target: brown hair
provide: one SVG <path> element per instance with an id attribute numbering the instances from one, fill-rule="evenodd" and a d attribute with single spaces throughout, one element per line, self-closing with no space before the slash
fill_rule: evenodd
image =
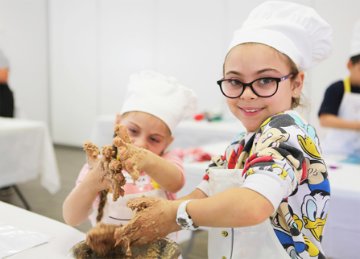
<path id="1" fill-rule="evenodd" d="M 359 63 L 360 61 L 360 54 L 350 57 L 350 61 L 354 64 Z"/>
<path id="2" fill-rule="evenodd" d="M 98 211 L 97 209 L 98 213 L 96 219 L 97 224 L 99 222 L 100 222 L 103 216 L 103 212 L 107 199 L 108 190 L 102 190 L 99 194 L 99 197 L 100 201 L 99 199 Z"/>

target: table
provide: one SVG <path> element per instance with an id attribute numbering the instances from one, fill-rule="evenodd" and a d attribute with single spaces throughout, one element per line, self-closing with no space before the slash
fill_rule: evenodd
<path id="1" fill-rule="evenodd" d="M 329 157 L 325 159 L 329 168 L 329 178 L 331 186 L 331 200 L 328 219 L 324 231 L 323 248 L 328 258 L 335 259 L 349 259 L 360 258 L 358 252 L 357 248 L 360 238 L 360 225 L 358 220 L 360 213 L 360 165 L 341 162 L 344 159 L 341 157 Z M 184 164 L 186 183 L 182 190 L 178 194 L 178 198 L 186 195 L 193 191 L 200 182 L 208 165 L 208 162 L 190 162 Z M 213 154 L 224 151 L 227 143 L 218 143 L 202 146 L 203 149 Z"/>
<path id="2" fill-rule="evenodd" d="M 47 127 L 44 122 L 38 121 L 20 119 L 6 118 L 0 117 L 0 152 L 1 156 L 0 163 L 0 187 L 10 186 L 25 182 L 34 179 L 40 175 L 41 177 L 41 183 L 50 193 L 54 193 L 58 191 L 60 187 L 60 180 L 56 158 L 52 143 L 48 131 Z"/>
<path id="3" fill-rule="evenodd" d="M 186 148 L 195 147 L 211 143 L 217 143 L 223 141 L 231 142 L 237 134 L 243 131 L 243 126 L 237 121 L 218 121 L 210 122 L 206 121 L 184 120 L 176 127 L 173 133 L 174 137 L 174 141 L 171 146 L 171 148 Z M 97 117 L 92 130 L 91 141 L 99 147 L 111 144 L 112 142 L 115 118 L 116 114 L 111 114 L 107 115 L 102 115 Z"/>
<path id="4" fill-rule="evenodd" d="M 360 165 L 339 162 L 339 160 L 328 159 L 327 162 L 329 166 L 329 178 L 331 186 L 331 201 L 329 214 L 324 232 L 323 246 L 327 256 L 333 259 L 350 259 L 359 258 L 358 248 L 360 237 L 360 225 L 358 220 L 360 213 Z"/>
<path id="5" fill-rule="evenodd" d="M 0 222 L 10 225 L 22 230 L 39 232 L 47 235 L 50 237 L 49 242 L 20 252 L 11 256 L 10 258 L 25 258 L 29 259 L 48 258 L 54 259 L 63 258 L 70 258 L 69 253 L 72 246 L 78 242 L 85 239 L 85 234 L 74 228 L 57 221 L 23 209 L 0 201 Z"/>

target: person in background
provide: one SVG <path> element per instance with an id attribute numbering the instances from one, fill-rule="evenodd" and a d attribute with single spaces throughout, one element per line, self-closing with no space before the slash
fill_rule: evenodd
<path id="1" fill-rule="evenodd" d="M 202 181 L 192 193 L 175 201 L 156 198 L 139 198 L 130 201 L 128 205 L 135 208 L 141 207 L 135 216 L 127 225 L 117 228 L 114 235 L 119 246 L 129 240 L 136 244 L 146 243 L 180 229 L 196 230 L 200 226 L 209 227 L 208 258 L 276 259 L 287 258 L 326 258 L 321 243 L 328 213 L 330 198 L 330 189 L 327 171 L 319 146 L 319 141 L 314 128 L 310 125 L 293 109 L 298 105 L 305 78 L 304 70 L 308 69 L 329 56 L 331 51 L 332 29 L 311 7 L 285 1 L 269 1 L 261 4 L 250 13 L 240 29 L 235 32 L 223 65 L 223 78 L 217 82 L 233 115 L 242 122 L 247 131 L 236 141 L 230 144 L 223 155 L 213 159 Z"/>
<path id="2" fill-rule="evenodd" d="M 4 54 L 0 48 L 0 117 L 7 117 L 11 118 L 14 117 L 14 98 L 13 93 L 9 87 L 8 83 L 9 71 L 9 62 L 7 58 Z"/>
<path id="3" fill-rule="evenodd" d="M 173 139 L 172 133 L 179 122 L 184 118 L 195 113 L 197 99 L 194 91 L 180 84 L 175 78 L 169 77 L 153 71 L 147 70 L 131 75 L 129 83 L 127 95 L 120 114 L 115 120 L 126 127 L 132 144 L 127 145 L 128 149 L 137 154 L 136 168 L 142 173 L 134 185 L 132 178 L 127 172 L 123 171 L 126 181 L 124 188 L 126 194 L 113 202 L 112 194 L 105 191 L 110 187 L 110 182 L 104 179 L 104 171 L 97 166 L 90 168 L 89 164 L 85 164 L 78 177 L 75 187 L 66 198 L 63 204 L 63 216 L 66 223 L 73 226 L 78 225 L 89 218 L 93 226 L 98 222 L 118 225 L 126 223 L 133 215 L 132 211 L 126 206 L 128 200 L 135 197 L 148 196 L 154 196 L 175 199 L 175 193 L 181 189 L 185 181 L 182 161 L 176 153 L 167 150 Z M 132 165 L 131 161 L 125 161 L 126 164 Z M 117 156 L 124 157 L 121 153 Z"/>
<path id="4" fill-rule="evenodd" d="M 347 67 L 349 72 L 349 76 L 342 80 L 333 83 L 326 89 L 323 100 L 318 113 L 321 126 L 328 128 L 324 141 L 321 143 L 324 153 L 333 154 L 342 154 L 360 157 L 360 19 L 356 24 L 353 31 L 353 37 L 351 43 L 350 57 L 347 63 Z"/>

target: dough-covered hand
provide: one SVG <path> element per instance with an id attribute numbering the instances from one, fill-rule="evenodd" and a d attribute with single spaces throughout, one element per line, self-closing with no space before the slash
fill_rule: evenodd
<path id="1" fill-rule="evenodd" d="M 128 248 L 132 245 L 141 245 L 146 244 L 167 236 L 170 233 L 180 229 L 175 220 L 176 216 L 177 201 L 171 201 L 164 199 L 152 197 L 143 197 L 128 201 L 128 205 L 135 213 L 134 217 L 127 224 L 116 229 L 114 235 L 117 245 L 121 245 Z"/>
<path id="2" fill-rule="evenodd" d="M 83 148 L 86 154 L 87 161 L 90 168 L 93 168 L 99 161 L 99 157 L 100 151 L 98 147 L 96 145 L 89 141 L 87 141 L 83 144 Z"/>
<path id="3" fill-rule="evenodd" d="M 113 144 L 117 147 L 117 157 L 121 162 L 124 170 L 125 170 L 131 175 L 134 180 L 137 180 L 145 162 L 145 158 L 148 151 L 142 148 L 136 146 L 132 144 L 128 135 L 126 127 L 120 125 L 116 125 L 115 130 L 116 135 L 113 140 Z"/>

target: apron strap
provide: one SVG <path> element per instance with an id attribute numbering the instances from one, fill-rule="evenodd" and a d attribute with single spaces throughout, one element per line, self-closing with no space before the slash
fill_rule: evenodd
<path id="1" fill-rule="evenodd" d="M 344 91 L 345 93 L 349 93 L 351 92 L 351 88 L 350 77 L 348 77 L 343 80 L 344 86 Z"/>

